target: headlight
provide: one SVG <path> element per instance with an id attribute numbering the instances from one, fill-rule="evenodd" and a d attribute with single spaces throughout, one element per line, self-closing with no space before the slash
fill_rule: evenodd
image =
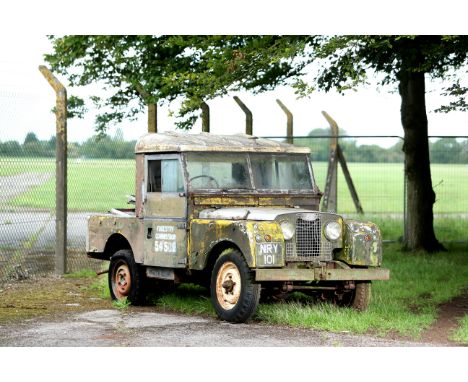
<path id="1" fill-rule="evenodd" d="M 295 232 L 295 228 L 293 224 L 287 221 L 284 221 L 280 223 L 280 226 L 282 230 L 283 235 L 285 240 L 289 240 L 293 237 Z"/>
<path id="2" fill-rule="evenodd" d="M 325 235 L 328 240 L 333 241 L 337 240 L 341 235 L 341 225 L 337 222 L 330 222 L 326 224 L 324 232 L 325 232 Z"/>

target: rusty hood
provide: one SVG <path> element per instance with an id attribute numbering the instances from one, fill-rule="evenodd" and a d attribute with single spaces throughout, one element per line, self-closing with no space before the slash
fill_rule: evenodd
<path id="1" fill-rule="evenodd" d="M 276 208 L 254 207 L 241 207 L 239 208 L 231 208 L 209 209 L 202 210 L 199 215 L 199 218 L 204 219 L 242 220 L 271 221 L 275 220 L 278 216 L 288 214 L 295 213 L 314 212 L 311 210 L 296 208 Z"/>

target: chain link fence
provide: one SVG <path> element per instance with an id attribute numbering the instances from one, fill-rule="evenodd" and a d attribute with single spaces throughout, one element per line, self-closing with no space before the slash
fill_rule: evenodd
<path id="1" fill-rule="evenodd" d="M 33 133 L 28 135 L 23 143 L 0 140 L 0 283 L 11 280 L 17 280 L 46 275 L 53 273 L 55 268 L 55 171 L 55 140 L 43 141 L 38 140 Z M 86 230 L 86 217 L 91 213 L 107 211 L 114 207 L 127 207 L 127 196 L 134 193 L 135 168 L 134 161 L 134 150 L 135 142 L 125 142 L 117 138 L 108 137 L 98 142 L 93 138 L 81 144 L 70 143 L 68 163 L 67 272 L 72 272 L 84 269 L 100 269 L 102 262 L 87 258 L 85 252 Z"/>
<path id="2" fill-rule="evenodd" d="M 342 149 L 355 187 L 364 212 L 363 216 L 356 213 L 355 206 L 342 171 L 338 166 L 338 189 L 337 212 L 349 217 L 355 217 L 376 222 L 381 228 L 384 240 L 394 241 L 403 239 L 405 223 L 405 212 L 406 188 L 404 169 L 403 138 L 394 136 L 339 136 L 339 144 Z M 468 137 L 431 136 L 429 140 L 432 184 L 436 195 L 436 201 L 434 205 L 434 226 L 437 239 L 446 242 L 468 242 L 468 236 L 468 156 Z M 316 181 L 322 193 L 325 188 L 329 151 L 330 136 L 318 136 L 314 137 L 294 137 L 294 145 L 311 147 L 311 155 Z M 273 138 L 285 141 L 281 136 Z"/>
<path id="3" fill-rule="evenodd" d="M 55 138 L 41 142 L 31 132 L 23 142 L 5 141 L 0 134 L 0 282 L 50 274 L 54 272 L 55 226 Z M 98 142 L 92 138 L 82 143 L 68 143 L 68 230 L 67 271 L 72 272 L 86 268 L 97 269 L 102 265 L 99 261 L 88 259 L 85 254 L 86 218 L 90 213 L 107 211 L 113 208 L 127 208 L 127 196 L 134 193 L 135 179 L 134 142 L 124 142 L 120 134 L 113 137 L 107 137 Z M 340 137 L 339 142 L 345 157 L 364 212 L 364 217 L 357 214 L 342 172 L 338 167 L 338 212 L 345 215 L 374 221 L 380 225 L 385 240 L 398 240 L 404 233 L 405 193 L 403 143 L 400 137 Z M 466 197 L 468 190 L 468 137 L 431 137 L 432 180 L 437 199 L 434 209 L 436 234 L 439 239 L 445 241 L 468 241 L 468 203 Z M 314 173 L 319 188 L 324 191 L 328 160 L 329 136 L 295 137 L 294 144 L 311 148 Z M 285 137 L 277 137 L 273 139 L 286 141 Z"/>

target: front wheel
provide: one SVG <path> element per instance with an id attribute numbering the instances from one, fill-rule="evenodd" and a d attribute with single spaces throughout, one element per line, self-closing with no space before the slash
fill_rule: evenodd
<path id="1" fill-rule="evenodd" d="M 247 264 L 241 253 L 237 250 L 232 249 L 228 252 L 223 253 L 217 260 L 214 266 L 211 279 L 211 297 L 214 308 L 218 316 L 223 320 L 235 323 L 241 323 L 247 321 L 255 312 L 259 302 L 261 286 L 254 283 L 254 277 L 253 272 L 249 269 Z"/>
<path id="2" fill-rule="evenodd" d="M 108 281 L 111 298 L 114 300 L 127 300 L 133 305 L 139 305 L 143 303 L 145 298 L 144 284 L 145 280 L 145 275 L 143 270 L 139 265 L 135 263 L 132 252 L 129 250 L 119 250 L 111 257 L 108 276 Z"/>
<path id="3" fill-rule="evenodd" d="M 361 282 L 356 282 L 354 290 L 345 293 L 340 300 L 336 301 L 338 305 L 342 306 L 351 307 L 356 310 L 361 311 L 366 311 L 371 301 L 371 290 L 372 285 L 370 281 L 363 281 Z"/>

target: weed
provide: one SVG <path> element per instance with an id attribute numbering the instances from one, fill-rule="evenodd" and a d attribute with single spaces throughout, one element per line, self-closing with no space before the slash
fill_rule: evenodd
<path id="1" fill-rule="evenodd" d="M 454 341 L 456 341 L 466 345 L 468 344 L 468 314 L 465 314 L 459 321 L 460 327 L 451 334 L 449 338 Z"/>
<path id="2" fill-rule="evenodd" d="M 88 288 L 89 290 L 97 292 L 100 298 L 105 299 L 110 299 L 110 292 L 108 286 L 107 276 L 105 275 L 100 275 Z"/>
<path id="3" fill-rule="evenodd" d="M 69 278 L 92 278 L 97 277 L 96 272 L 90 269 L 83 269 L 70 273 L 66 274 L 62 277 Z"/>
<path id="4" fill-rule="evenodd" d="M 117 308 L 118 309 L 125 309 L 129 307 L 131 303 L 130 302 L 130 301 L 125 298 L 126 299 L 117 300 L 113 300 L 112 303 L 113 307 Z"/>

